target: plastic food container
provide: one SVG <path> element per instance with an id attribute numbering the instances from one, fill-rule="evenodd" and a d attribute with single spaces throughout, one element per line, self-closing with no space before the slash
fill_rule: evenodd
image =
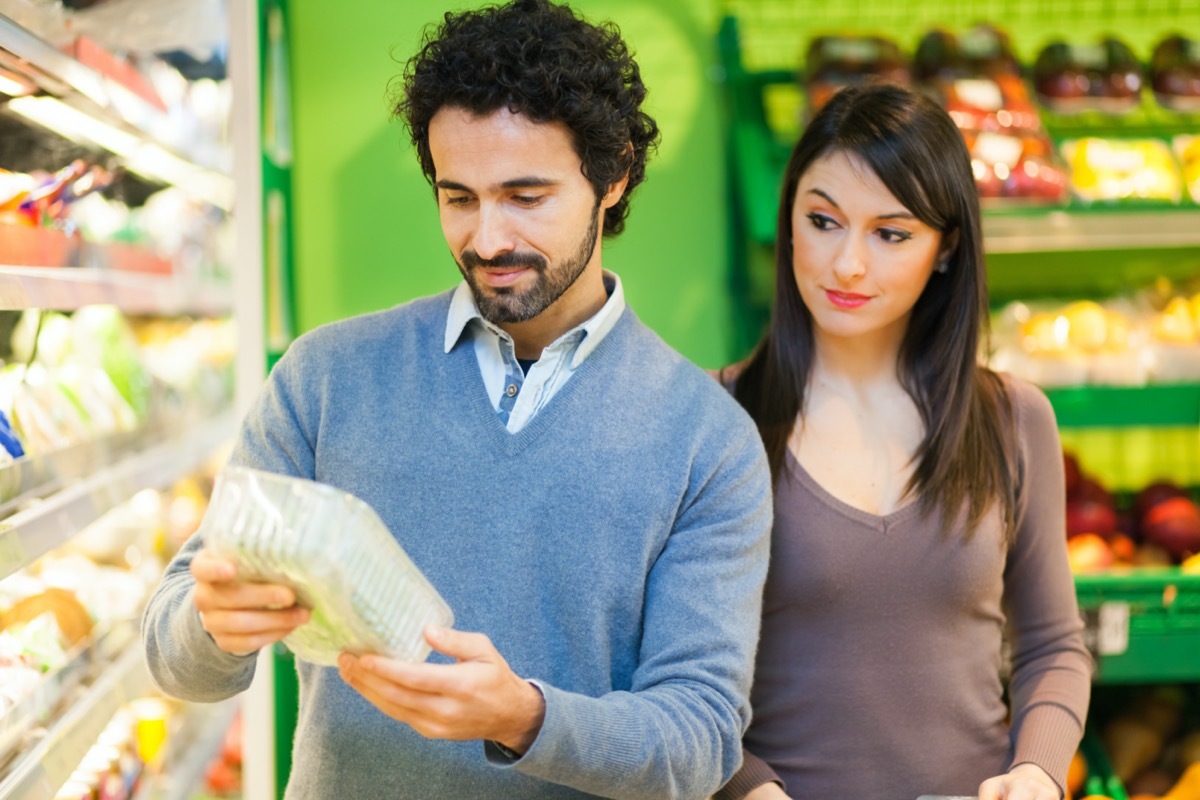
<path id="1" fill-rule="evenodd" d="M 423 661 L 431 651 L 422 634 L 425 624 L 452 626 L 454 615 L 439 594 L 409 558 L 373 509 L 360 499 L 327 485 L 242 467 L 227 467 L 218 475 L 201 531 L 209 549 L 239 564 L 239 574 L 252 580 L 287 585 L 296 592 L 299 604 L 312 610 L 310 621 L 292 632 L 283 642 L 301 659 L 322 665 L 333 666 L 340 652 L 375 653 L 411 661 Z"/>

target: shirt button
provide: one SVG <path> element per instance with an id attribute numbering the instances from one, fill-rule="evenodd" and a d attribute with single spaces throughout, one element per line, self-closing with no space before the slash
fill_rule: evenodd
<path id="1" fill-rule="evenodd" d="M 514 397 L 518 392 L 518 387 L 514 384 L 509 384 L 506 389 L 506 395 L 509 397 Z"/>

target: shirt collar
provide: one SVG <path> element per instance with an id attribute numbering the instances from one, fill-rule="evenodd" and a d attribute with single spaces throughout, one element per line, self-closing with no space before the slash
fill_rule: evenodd
<path id="1" fill-rule="evenodd" d="M 583 323 L 560 336 L 551 347 L 578 332 L 582 332 L 582 340 L 571 358 L 571 369 L 577 368 L 616 324 L 626 306 L 622 284 L 618 275 L 607 270 L 602 273 L 608 299 L 599 311 Z M 456 288 L 451 298 L 444 339 L 444 352 L 449 353 L 460 340 L 468 326 L 475 321 L 498 338 L 509 338 L 507 333 L 481 316 L 468 283 L 464 279 Z"/>

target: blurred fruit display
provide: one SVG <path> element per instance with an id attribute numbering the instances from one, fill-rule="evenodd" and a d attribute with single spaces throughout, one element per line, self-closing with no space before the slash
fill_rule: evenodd
<path id="1" fill-rule="evenodd" d="M 1050 43 L 1039 52 L 1033 66 L 1033 82 L 1040 101 L 1058 113 L 1075 113 L 1087 110 L 1096 110 L 1108 113 L 1130 112 L 1139 104 L 1144 78 L 1140 62 L 1128 45 L 1116 37 L 1107 37 L 1097 42 L 1072 44 L 1061 41 Z"/>
<path id="2" fill-rule="evenodd" d="M 1200 39 L 1186 37 L 1175 33 L 1163 39 L 1156 45 L 1150 58 L 1150 82 L 1157 101 L 1165 107 L 1181 111 L 1200 111 Z"/>

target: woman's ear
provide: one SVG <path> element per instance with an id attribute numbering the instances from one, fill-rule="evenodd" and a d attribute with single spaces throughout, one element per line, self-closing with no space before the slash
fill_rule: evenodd
<path id="1" fill-rule="evenodd" d="M 950 261 L 956 252 L 959 244 L 959 231 L 955 229 L 943 234 L 937 258 L 938 272 L 945 272 L 948 267 Z"/>

